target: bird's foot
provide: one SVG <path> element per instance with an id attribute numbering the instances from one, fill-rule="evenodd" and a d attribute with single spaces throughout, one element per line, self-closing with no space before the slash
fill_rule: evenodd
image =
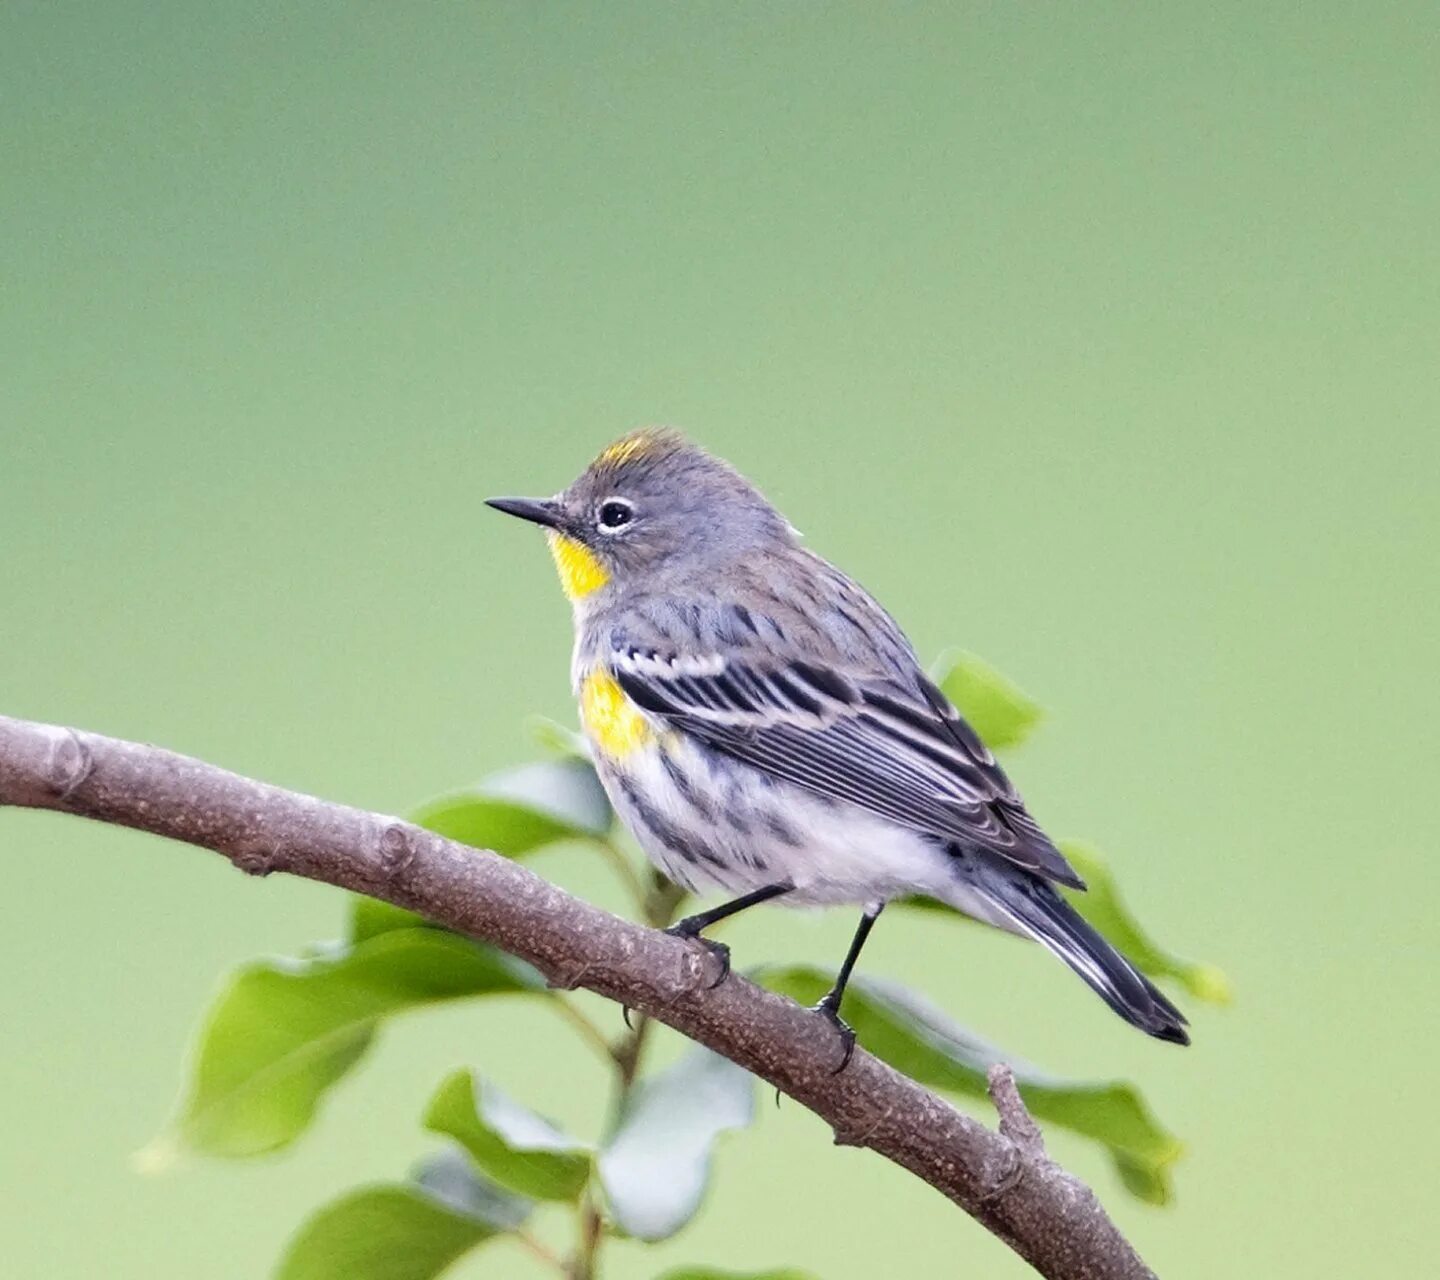
<path id="1" fill-rule="evenodd" d="M 827 995 L 813 1007 L 813 1011 L 823 1016 L 834 1028 L 842 1044 L 842 1054 L 840 1062 L 830 1074 L 839 1075 L 849 1065 L 856 1047 L 856 1033 L 839 1015 L 840 1000 L 832 993 Z"/>
<path id="2" fill-rule="evenodd" d="M 730 948 L 725 944 L 705 937 L 700 933 L 698 928 L 686 920 L 682 920 L 663 931 L 669 935 L 693 942 L 715 957 L 718 963 L 718 974 L 713 981 L 709 983 L 707 989 L 714 989 L 723 983 L 729 975 L 731 970 Z"/>

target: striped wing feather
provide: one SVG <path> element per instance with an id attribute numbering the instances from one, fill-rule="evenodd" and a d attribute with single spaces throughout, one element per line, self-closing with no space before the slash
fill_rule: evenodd
<path id="1" fill-rule="evenodd" d="M 624 692 L 638 707 L 734 758 L 832 800 L 847 801 L 935 838 L 995 852 L 1023 868 L 1060 883 L 1083 887 L 1082 882 L 1030 815 L 1007 777 L 975 733 L 934 684 L 920 674 L 913 689 L 893 677 L 861 676 L 799 658 L 765 666 L 753 656 L 688 656 L 622 646 L 611 654 L 611 669 Z"/>

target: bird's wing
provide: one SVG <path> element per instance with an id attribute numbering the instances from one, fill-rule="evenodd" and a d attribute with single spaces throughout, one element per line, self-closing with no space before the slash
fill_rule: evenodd
<path id="1" fill-rule="evenodd" d="M 751 652 L 688 654 L 627 642 L 612 631 L 608 666 L 625 694 L 642 710 L 736 759 L 832 800 L 846 801 L 922 833 L 997 853 L 1019 866 L 1060 883 L 1083 887 L 1083 883 L 1033 819 L 1002 769 L 941 691 L 918 670 L 913 685 L 892 676 L 854 673 L 810 659 Z"/>

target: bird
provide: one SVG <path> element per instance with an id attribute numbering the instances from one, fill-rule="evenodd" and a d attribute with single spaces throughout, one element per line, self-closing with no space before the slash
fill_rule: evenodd
<path id="1" fill-rule="evenodd" d="M 692 894 L 728 894 L 728 901 L 680 920 L 667 931 L 711 950 L 719 961 L 719 983 L 729 973 L 729 949 L 702 931 L 757 904 L 860 907 L 860 920 L 832 987 L 816 1006 L 841 1037 L 845 1067 L 856 1037 L 840 1015 L 845 991 L 870 932 L 888 901 L 925 894 L 987 924 L 1038 942 L 1067 964 L 1122 1019 L 1157 1039 L 1187 1045 L 1186 1019 L 1156 986 L 1089 924 L 1059 890 L 1083 890 L 1085 884 L 1035 819 L 990 750 L 927 673 L 899 625 L 860 584 L 807 548 L 789 522 L 742 473 L 671 428 L 642 428 L 608 445 L 569 487 L 549 498 L 491 498 L 488 506 L 542 527 L 574 619 L 572 682 L 595 770 L 616 812 L 661 873 Z"/>

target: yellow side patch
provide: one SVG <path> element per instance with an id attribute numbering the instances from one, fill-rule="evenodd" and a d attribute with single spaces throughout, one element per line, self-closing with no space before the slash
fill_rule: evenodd
<path id="1" fill-rule="evenodd" d="M 609 580 L 609 575 L 604 566 L 593 553 L 580 542 L 554 531 L 547 531 L 547 540 L 566 596 L 573 601 L 602 588 Z"/>
<path id="2" fill-rule="evenodd" d="M 587 675 L 582 684 L 580 696 L 581 718 L 587 732 L 598 749 L 609 758 L 621 758 L 651 741 L 653 732 L 645 717 L 630 701 L 612 676 L 604 670 L 596 670 Z"/>

